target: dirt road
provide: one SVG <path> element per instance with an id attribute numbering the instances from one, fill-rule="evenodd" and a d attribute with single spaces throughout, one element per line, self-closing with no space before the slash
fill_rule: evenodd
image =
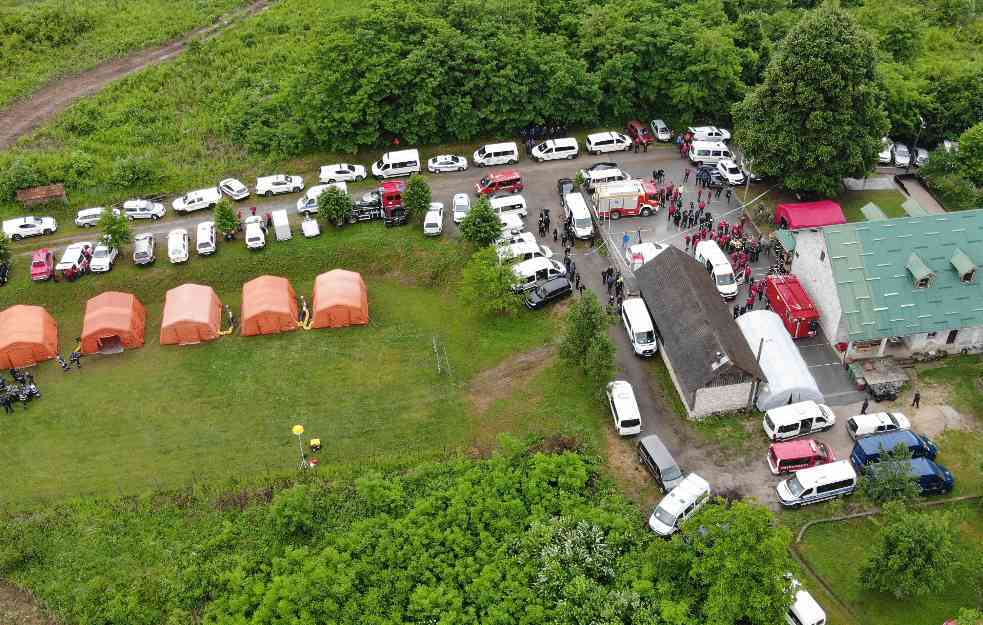
<path id="1" fill-rule="evenodd" d="M 110 83 L 142 69 L 162 62 L 183 52 L 191 40 L 208 40 L 244 18 L 256 14 L 268 8 L 272 0 L 258 0 L 222 16 L 215 23 L 198 29 L 181 38 L 158 47 L 134 52 L 124 57 L 113 59 L 80 74 L 57 79 L 25 98 L 17 101 L 0 111 L 0 149 L 6 149 L 20 138 L 66 109 L 77 99 L 97 93 Z"/>

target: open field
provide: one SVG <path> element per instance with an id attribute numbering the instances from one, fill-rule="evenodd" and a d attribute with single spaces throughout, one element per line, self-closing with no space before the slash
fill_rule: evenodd
<path id="1" fill-rule="evenodd" d="M 496 320 L 475 318 L 456 299 L 453 281 L 462 250 L 459 244 L 426 240 L 418 232 L 366 224 L 313 239 L 274 243 L 260 254 L 247 252 L 241 242 L 223 246 L 215 257 L 193 259 L 181 268 L 159 259 L 155 268 L 140 269 L 124 261 L 107 276 L 89 276 L 74 284 L 29 284 L 24 276 L 0 292 L 5 302 L 44 304 L 59 322 L 62 351 L 67 354 L 79 332 L 85 299 L 106 289 L 135 292 L 148 308 L 146 347 L 116 356 L 85 358 L 82 371 L 64 375 L 52 361 L 36 368 L 44 399 L 0 422 L 0 437 L 9 451 L 0 457 L 0 491 L 6 504 L 77 495 L 127 493 L 178 487 L 197 480 L 220 481 L 281 472 L 297 466 L 299 452 L 289 427 L 299 422 L 322 441 L 321 463 L 347 474 L 370 465 L 410 465 L 480 445 L 493 447 L 497 432 L 578 432 L 589 440 L 602 424 L 600 403 L 573 388 L 570 371 L 546 354 L 530 377 L 507 366 L 481 391 L 488 404 L 483 411 L 473 409 L 468 381 L 511 356 L 549 344 L 557 328 L 549 312 Z M 214 343 L 190 347 L 159 346 L 157 341 L 164 291 L 180 283 L 195 282 L 213 285 L 223 301 L 238 311 L 241 283 L 263 273 L 289 276 L 298 294 L 310 295 L 315 274 L 339 266 L 364 271 L 369 288 L 371 324 L 367 327 L 330 331 L 302 331 L 271 337 L 225 337 Z M 433 351 L 434 339 L 446 353 L 452 372 L 437 373 Z"/>
<path id="2" fill-rule="evenodd" d="M 117 2 L 110 0 L 43 0 L 27 2 L 4 0 L 0 3 L 0 66 L 4 67 L 4 80 L 0 82 L 0 109 L 16 98 L 26 95 L 53 78 L 82 71 L 103 61 L 136 49 L 149 47 L 169 40 L 209 22 L 226 11 L 242 4 L 244 0 L 142 0 L 138 2 Z"/>

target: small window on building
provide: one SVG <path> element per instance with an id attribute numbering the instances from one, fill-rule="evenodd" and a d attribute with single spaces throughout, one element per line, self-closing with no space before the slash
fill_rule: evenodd
<path id="1" fill-rule="evenodd" d="M 913 282 L 916 288 L 921 289 L 929 288 L 933 283 L 935 278 L 935 274 L 916 253 L 912 253 L 907 260 L 906 267 L 912 277 Z"/>
<path id="2" fill-rule="evenodd" d="M 962 283 L 970 284 L 975 282 L 977 268 L 973 260 L 964 252 L 957 247 L 949 261 L 959 276 Z"/>
<path id="3" fill-rule="evenodd" d="M 928 332 L 927 334 L 927 338 L 930 339 L 932 339 L 936 337 L 937 336 L 937 332 Z"/>

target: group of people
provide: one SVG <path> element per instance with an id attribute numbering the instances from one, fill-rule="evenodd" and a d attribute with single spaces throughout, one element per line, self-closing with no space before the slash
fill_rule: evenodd
<path id="1" fill-rule="evenodd" d="M 34 399 L 40 399 L 41 393 L 30 372 L 23 372 L 16 368 L 11 368 L 9 372 L 13 382 L 8 384 L 4 377 L 0 374 L 0 402 L 6 415 L 14 412 L 13 403 L 19 400 L 26 411 L 28 403 Z"/>
<path id="2" fill-rule="evenodd" d="M 75 350 L 70 353 L 70 360 L 67 362 L 59 353 L 56 358 L 56 359 L 63 372 L 69 372 L 71 369 L 71 365 L 75 365 L 77 369 L 81 369 L 81 351 Z"/>
<path id="3" fill-rule="evenodd" d="M 533 148 L 538 142 L 567 136 L 567 127 L 559 123 L 551 123 L 553 124 L 536 125 L 532 124 L 520 130 L 526 150 L 527 157 L 530 154 Z"/>
<path id="4" fill-rule="evenodd" d="M 625 292 L 625 286 L 624 279 L 620 270 L 616 270 L 611 267 L 609 267 L 601 272 L 602 282 L 606 287 L 608 295 L 608 313 L 620 308 L 624 300 Z"/>
<path id="5" fill-rule="evenodd" d="M 766 279 L 762 278 L 756 281 L 750 278 L 750 265 L 746 269 L 748 277 L 747 281 L 748 287 L 748 294 L 742 305 L 733 305 L 733 315 L 735 319 L 742 315 L 755 309 L 756 302 L 763 302 L 763 306 L 765 310 L 770 310 L 770 302 L 765 296 Z"/>

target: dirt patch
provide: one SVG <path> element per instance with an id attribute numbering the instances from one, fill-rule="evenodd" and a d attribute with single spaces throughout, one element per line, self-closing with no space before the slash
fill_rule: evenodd
<path id="1" fill-rule="evenodd" d="M 645 469 L 638 460 L 634 439 L 625 439 L 617 435 L 612 428 L 605 428 L 607 468 L 623 493 L 646 510 L 654 506 L 659 500 L 662 494 L 651 476 Z"/>
<path id="2" fill-rule="evenodd" d="M 35 601 L 31 593 L 21 589 L 3 580 L 0 580 L 0 623 L 7 625 L 59 625 L 57 621 L 47 615 Z"/>
<path id="3" fill-rule="evenodd" d="M 469 392 L 469 399 L 479 414 L 484 413 L 496 401 L 512 397 L 517 386 L 530 379 L 550 364 L 556 352 L 555 346 L 547 345 L 509 358 L 498 365 L 477 375 L 470 385 Z"/>
<path id="4" fill-rule="evenodd" d="M 79 74 L 54 80 L 35 92 L 15 102 L 0 112 L 0 149 L 6 149 L 20 138 L 66 109 L 77 99 L 97 93 L 109 84 L 128 75 L 169 59 L 183 52 L 192 40 L 208 40 L 243 18 L 256 14 L 266 8 L 272 0 L 258 0 L 245 7 L 221 16 L 212 24 L 193 31 L 184 37 L 158 47 L 134 52 L 128 55 L 111 60 Z"/>

